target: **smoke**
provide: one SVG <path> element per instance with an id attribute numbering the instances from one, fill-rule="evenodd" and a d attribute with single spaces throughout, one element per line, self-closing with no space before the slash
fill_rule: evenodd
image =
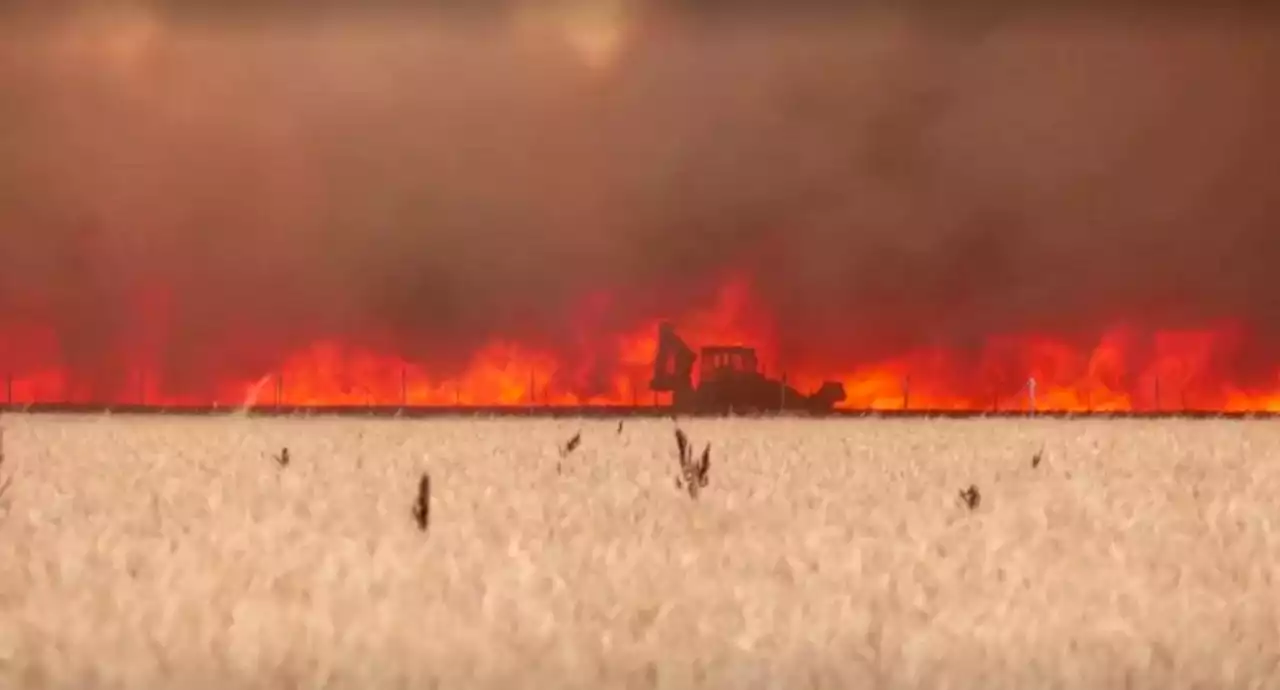
<path id="1" fill-rule="evenodd" d="M 633 18 L 620 54 L 605 68 L 587 66 L 560 26 L 524 24 L 496 11 L 468 20 L 428 14 L 334 15 L 306 22 L 242 8 L 234 19 L 169 11 L 160 3 L 14 22 L 0 45 L 0 313 L 11 328 L 37 323 L 56 332 L 70 367 L 104 379 L 140 350 L 163 357 L 168 379 L 204 370 L 261 371 L 289 350 L 323 337 L 383 347 L 447 371 L 492 337 L 563 349 L 588 347 L 596 337 L 703 305 L 727 276 L 745 277 L 776 330 L 774 344 L 783 358 L 854 362 L 925 344 L 966 349 L 992 334 L 1032 331 L 1087 339 L 1118 323 L 1176 328 L 1233 319 L 1253 329 L 1260 343 L 1280 332 L 1280 293 L 1271 274 L 1280 257 L 1280 182 L 1271 169 L 1280 157 L 1277 27 L 1275 23 L 1025 15 L 958 24 L 919 12 L 850 14 L 845 21 L 712 22 L 658 9 Z"/>

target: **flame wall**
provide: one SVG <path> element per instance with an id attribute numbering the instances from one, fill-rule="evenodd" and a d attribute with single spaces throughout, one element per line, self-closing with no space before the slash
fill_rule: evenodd
<path id="1" fill-rule="evenodd" d="M 845 382 L 852 407 L 982 408 L 1025 404 L 1027 378 L 1036 377 L 1039 406 L 1069 409 L 1280 409 L 1280 295 L 1272 270 L 1280 261 L 1280 200 L 1276 23 L 1271 20 L 1032 14 L 959 23 L 922 12 L 729 21 L 656 10 L 631 19 L 621 49 L 610 64 L 585 63 L 562 32 L 507 21 L 496 11 L 461 17 L 386 12 L 306 20 L 243 8 L 231 17 L 134 4 L 9 18 L 0 37 L 0 364 L 13 400 L 238 403 L 248 398 L 296 403 L 400 403 L 643 402 L 656 321 L 673 318 L 693 345 L 734 340 L 759 345 L 769 369 L 807 387 L 831 377 Z"/>

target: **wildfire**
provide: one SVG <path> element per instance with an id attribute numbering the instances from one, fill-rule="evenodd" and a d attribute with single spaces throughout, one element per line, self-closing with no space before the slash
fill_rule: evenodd
<path id="1" fill-rule="evenodd" d="M 1088 348 L 1040 334 L 989 336 L 977 352 L 963 355 L 943 348 L 920 348 L 878 361 L 850 363 L 842 367 L 776 360 L 776 338 L 768 321 L 753 312 L 747 282 L 730 281 L 709 308 L 670 316 L 695 348 L 704 344 L 740 344 L 758 346 L 767 374 L 804 390 L 814 390 L 825 380 L 841 381 L 847 391 L 846 409 L 970 411 L 999 410 L 1094 411 L 1186 410 L 1280 412 L 1280 365 L 1265 381 L 1233 382 L 1221 376 L 1222 362 L 1230 362 L 1244 338 L 1239 328 L 1221 324 L 1203 330 L 1142 333 L 1121 325 L 1103 332 Z M 16 405 L 31 403 L 90 403 L 165 406 L 517 406 L 652 405 L 666 402 L 648 389 L 659 318 L 652 318 L 608 339 L 590 362 L 508 340 L 496 339 L 474 352 L 460 374 L 442 377 L 414 359 L 335 340 L 322 340 L 280 358 L 273 370 L 219 380 L 202 390 L 176 390 L 149 361 L 133 362 L 108 394 L 59 362 L 59 334 L 44 326 L 9 327 L 0 345 L 1 400 Z M 159 355 L 154 344 L 140 360 L 155 360 Z"/>

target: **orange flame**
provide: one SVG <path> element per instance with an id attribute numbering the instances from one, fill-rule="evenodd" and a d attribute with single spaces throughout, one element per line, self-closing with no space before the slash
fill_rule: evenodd
<path id="1" fill-rule="evenodd" d="M 648 390 L 659 319 L 653 318 L 606 342 L 598 362 L 571 363 L 556 353 L 497 338 L 475 352 L 460 376 L 435 379 L 424 366 L 400 356 L 331 340 L 318 341 L 283 358 L 274 369 L 240 380 L 222 381 L 203 394 L 173 392 L 152 365 L 163 352 L 163 328 L 137 334 L 135 364 L 125 373 L 132 384 L 107 400 L 96 399 L 92 387 L 77 385 L 76 376 L 59 362 L 59 340 L 54 329 L 29 324 L 9 327 L 0 343 L 0 376 L 7 369 L 0 400 L 12 403 L 101 403 L 188 406 L 357 406 L 548 405 L 654 405 L 665 401 Z M 1146 337 L 1122 325 L 1104 332 L 1090 348 L 1035 334 L 989 336 L 977 357 L 962 358 L 942 348 L 918 348 L 881 361 L 855 363 L 845 367 L 786 366 L 787 382 L 803 390 L 815 390 L 825 379 L 843 382 L 848 396 L 842 408 L 880 410 L 992 410 L 1090 411 L 1187 410 L 1280 412 L 1280 366 L 1264 381 L 1245 386 L 1220 379 L 1216 369 L 1242 345 L 1241 330 L 1227 324 L 1196 331 L 1160 331 Z M 691 345 L 740 344 L 758 346 L 765 363 L 778 352 L 771 322 L 752 313 L 749 283 L 738 280 L 727 282 L 710 308 L 672 318 Z M 610 367 L 589 386 L 579 385 L 591 366 L 605 361 Z M 593 299 L 591 310 L 608 310 L 608 299 Z M 769 375 L 779 377 L 785 369 L 774 363 Z M 162 316 L 166 306 L 159 301 L 151 306 Z"/>

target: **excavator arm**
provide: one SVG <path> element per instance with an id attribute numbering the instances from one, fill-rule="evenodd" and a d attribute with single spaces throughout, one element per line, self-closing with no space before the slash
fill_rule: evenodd
<path id="1" fill-rule="evenodd" d="M 655 392 L 687 393 L 693 389 L 692 373 L 697 354 L 677 335 L 672 324 L 663 322 L 659 327 L 658 350 L 654 362 L 654 371 L 650 386 Z"/>

